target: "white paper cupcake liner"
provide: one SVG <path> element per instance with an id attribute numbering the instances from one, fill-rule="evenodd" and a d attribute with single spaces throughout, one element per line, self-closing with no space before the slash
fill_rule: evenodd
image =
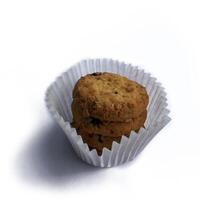
<path id="1" fill-rule="evenodd" d="M 169 112 L 167 108 L 167 103 L 166 94 L 163 87 L 148 73 L 147 73 L 135 66 L 114 60 L 110 59 L 87 59 L 89 60 L 84 60 L 78 63 L 73 66 L 60 76 L 51 84 L 47 90 L 45 101 L 50 112 L 65 132 L 74 150 L 81 159 L 91 165 L 102 167 L 110 167 L 118 165 L 134 159 L 146 146 L 161 129 L 171 120 L 168 116 Z M 114 141 L 111 150 L 104 148 L 100 157 L 95 149 L 90 150 L 87 144 L 83 142 L 81 136 L 77 134 L 76 130 L 70 126 L 72 119 L 71 105 L 72 101 L 72 92 L 75 84 L 80 77 L 95 72 L 111 72 L 116 73 L 136 81 L 146 87 L 149 97 L 149 103 L 147 109 L 147 118 L 145 124 L 145 128 L 141 128 L 137 134 L 133 130 L 129 137 L 123 136 L 122 137 L 120 144 Z"/>

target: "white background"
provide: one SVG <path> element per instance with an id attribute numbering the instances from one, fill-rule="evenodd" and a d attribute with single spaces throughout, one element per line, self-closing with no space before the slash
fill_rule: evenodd
<path id="1" fill-rule="evenodd" d="M 200 138 L 199 121 L 200 49 L 200 7 L 197 0 L 172 0 L 134 1 L 100 0 L 47 1 L 41 0 L 29 1 L 0 0 L 0 7 L 0 163 L 0 199 L 44 199 L 131 199 L 199 199 L 200 171 Z M 163 85 L 168 93 L 169 105 L 172 120 L 149 145 L 135 161 L 116 168 L 106 169 L 99 169 L 91 167 L 81 162 L 74 154 L 64 134 L 51 118 L 44 105 L 44 94 L 47 87 L 57 76 L 71 65 L 84 58 L 97 58 L 99 57 L 111 58 L 140 65 L 147 71 L 152 73 Z"/>

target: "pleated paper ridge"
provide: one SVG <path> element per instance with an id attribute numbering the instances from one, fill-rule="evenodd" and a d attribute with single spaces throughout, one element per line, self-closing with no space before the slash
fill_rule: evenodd
<path id="1" fill-rule="evenodd" d="M 46 96 L 45 98 L 47 106 L 50 112 L 66 134 L 74 150 L 81 159 L 89 164 L 100 167 L 110 167 L 118 165 L 134 159 L 146 146 L 161 129 L 171 120 L 168 115 L 169 111 L 167 108 L 167 102 L 166 93 L 160 83 L 157 82 L 155 78 L 150 75 L 150 73 L 146 73 L 138 67 L 111 59 L 87 59 L 75 64 L 55 80 L 49 87 L 46 92 Z M 81 136 L 77 134 L 76 130 L 69 125 L 72 120 L 71 104 L 72 100 L 72 92 L 75 84 L 80 77 L 95 72 L 110 72 L 119 74 L 137 82 L 145 86 L 149 96 L 149 103 L 147 109 L 147 118 L 145 124 L 145 128 L 141 128 L 137 134 L 133 130 L 129 137 L 122 136 L 121 143 L 113 142 L 111 150 L 104 148 L 101 156 L 98 155 L 95 149 L 90 150 L 87 144 L 83 142 Z"/>

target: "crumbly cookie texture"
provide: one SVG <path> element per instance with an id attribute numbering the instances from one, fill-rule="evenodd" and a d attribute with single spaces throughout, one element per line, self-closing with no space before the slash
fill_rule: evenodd
<path id="1" fill-rule="evenodd" d="M 76 128 L 91 134 L 99 134 L 105 136 L 117 137 L 125 134 L 129 134 L 133 129 L 135 131 L 139 129 L 143 126 L 146 119 L 147 114 L 146 110 L 138 116 L 138 117 L 121 122 L 111 121 L 102 121 L 96 118 L 92 117 L 90 117 L 84 118 L 81 111 L 74 101 L 72 104 L 73 121 L 72 126 Z"/>
<path id="2" fill-rule="evenodd" d="M 95 134 L 91 134 L 86 132 L 80 131 L 82 130 L 77 129 L 78 134 L 82 136 L 83 141 L 88 144 L 88 146 L 92 149 L 96 149 L 99 154 L 101 154 L 102 151 L 104 147 L 109 148 L 107 149 L 111 149 L 113 141 L 118 142 L 116 143 L 120 143 L 121 139 L 121 136 L 117 137 L 101 136 L 103 135 Z M 131 134 L 128 134 L 124 135 L 128 137 Z"/>
<path id="3" fill-rule="evenodd" d="M 103 121 L 124 121 L 135 118 L 141 114 L 146 109 L 148 102 L 148 96 L 145 88 L 141 85 L 125 77 L 111 73 L 106 72 L 102 73 L 96 73 L 90 74 L 80 78 L 76 84 L 73 91 L 73 96 L 74 100 L 79 107 L 82 111 L 82 113 L 85 118 L 89 117 L 93 117 L 99 119 Z"/>
<path id="4" fill-rule="evenodd" d="M 133 129 L 137 133 L 141 127 L 144 127 L 144 123 L 146 119 L 147 115 L 148 95 L 145 88 L 141 85 L 122 76 L 115 74 L 106 72 L 104 73 L 97 73 L 89 74 L 79 79 L 74 88 L 73 93 L 72 111 L 73 117 L 72 127 L 76 128 L 77 132 L 88 145 L 91 149 L 96 149 L 99 155 L 100 155 L 104 147 L 111 149 L 113 141 L 120 142 L 123 135 L 128 137 Z"/>

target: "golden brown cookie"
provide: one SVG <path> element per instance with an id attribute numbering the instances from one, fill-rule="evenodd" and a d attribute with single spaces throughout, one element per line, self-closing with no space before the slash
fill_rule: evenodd
<path id="1" fill-rule="evenodd" d="M 102 121 L 125 121 L 129 119 L 135 118 L 141 114 L 146 109 L 148 102 L 148 96 L 145 88 L 141 85 L 125 77 L 116 74 L 104 72 L 105 73 L 95 73 L 87 75 L 79 79 L 74 88 L 73 93 L 73 100 L 79 107 L 82 112 L 84 117 L 93 117 L 101 120 Z"/>
<path id="2" fill-rule="evenodd" d="M 147 112 L 146 110 L 137 117 L 132 119 L 127 120 L 123 122 L 109 121 L 102 121 L 96 118 L 92 117 L 84 118 L 81 111 L 78 107 L 74 101 L 72 104 L 73 121 L 72 126 L 76 128 L 91 134 L 99 134 L 105 136 L 117 137 L 131 132 L 131 130 L 137 130 L 144 125 L 145 119 L 146 121 Z"/>

